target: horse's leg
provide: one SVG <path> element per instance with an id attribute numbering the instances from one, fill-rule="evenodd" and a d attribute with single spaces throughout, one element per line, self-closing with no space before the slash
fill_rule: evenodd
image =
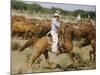
<path id="1" fill-rule="evenodd" d="M 47 64 L 51 64 L 49 60 L 49 58 L 48 51 L 46 49 L 43 54 L 44 54 Z"/>
<path id="2" fill-rule="evenodd" d="M 50 62 L 49 57 L 48 50 L 45 50 L 43 54 L 44 54 L 47 64 L 51 65 L 54 64 Z"/>
<path id="3" fill-rule="evenodd" d="M 53 63 L 50 62 L 48 52 L 46 49 L 43 54 L 44 54 L 46 61 L 48 65 L 51 69 L 55 68 L 57 65 L 52 62 Z"/>
<path id="4" fill-rule="evenodd" d="M 63 53 L 63 50 L 61 42 L 58 42 L 58 49 L 60 53 Z"/>
<path id="5" fill-rule="evenodd" d="M 35 53 L 34 51 L 32 58 L 30 58 L 29 63 L 29 65 L 28 65 L 30 68 L 35 61 L 43 52 L 40 52 L 36 51 Z"/>

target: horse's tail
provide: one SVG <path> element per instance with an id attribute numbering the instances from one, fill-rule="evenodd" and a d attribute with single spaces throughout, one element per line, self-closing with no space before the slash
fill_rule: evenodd
<path id="1" fill-rule="evenodd" d="M 23 51 L 24 49 L 32 45 L 34 42 L 33 40 L 28 40 L 19 50 L 19 52 Z"/>

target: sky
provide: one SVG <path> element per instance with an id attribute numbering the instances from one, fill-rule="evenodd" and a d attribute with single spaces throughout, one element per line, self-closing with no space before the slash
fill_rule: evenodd
<path id="1" fill-rule="evenodd" d="M 31 2 L 26 1 L 26 3 L 34 3 L 39 4 L 43 7 L 48 8 L 56 7 L 57 8 L 63 8 L 61 9 L 72 11 L 80 9 L 87 11 L 96 11 L 96 7 L 93 5 L 83 5 L 69 4 L 59 3 L 55 3 L 41 2 L 37 2 L 31 1 L 33 2 L 29 1 Z"/>

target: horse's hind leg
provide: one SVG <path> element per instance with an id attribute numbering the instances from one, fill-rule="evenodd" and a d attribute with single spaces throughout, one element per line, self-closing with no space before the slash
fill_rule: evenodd
<path id="1" fill-rule="evenodd" d="M 44 54 L 45 58 L 47 63 L 50 64 L 48 52 L 46 49 L 43 54 Z"/>
<path id="2" fill-rule="evenodd" d="M 29 63 L 28 67 L 29 66 L 30 68 L 35 61 L 42 53 L 43 52 L 37 52 L 37 51 L 33 53 L 32 58 L 30 58 Z"/>
<path id="3" fill-rule="evenodd" d="M 47 63 L 50 68 L 55 68 L 57 66 L 55 64 L 50 62 L 48 52 L 46 49 L 43 54 L 44 54 L 45 58 Z"/>

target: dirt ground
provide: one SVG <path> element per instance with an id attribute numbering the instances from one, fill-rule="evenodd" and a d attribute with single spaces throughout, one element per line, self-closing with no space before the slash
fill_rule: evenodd
<path id="1" fill-rule="evenodd" d="M 90 62 L 89 51 L 93 48 L 89 45 L 81 48 L 77 47 L 75 41 L 73 41 L 74 46 L 73 51 L 74 49 L 75 56 L 79 62 L 78 64 L 72 65 L 73 62 L 72 61 L 70 57 L 66 52 L 66 54 L 62 54 L 57 56 L 50 52 L 49 51 L 50 61 L 56 64 L 59 64 L 60 66 L 61 67 L 52 68 L 54 69 L 49 68 L 47 64 L 43 55 L 40 56 L 34 63 L 32 67 L 32 68 L 27 67 L 28 62 L 29 58 L 33 55 L 31 54 L 34 54 L 34 49 L 33 47 L 29 47 L 24 50 L 23 52 L 19 53 L 18 50 L 27 40 L 22 40 L 14 38 L 13 37 L 11 41 L 12 45 L 15 43 L 19 44 L 18 49 L 14 50 L 13 48 L 11 51 L 11 70 L 12 74 L 28 73 L 32 73 L 43 72 L 47 72 L 62 71 L 67 71 L 82 70 L 86 70 L 95 69 L 96 67 L 96 63 Z"/>

